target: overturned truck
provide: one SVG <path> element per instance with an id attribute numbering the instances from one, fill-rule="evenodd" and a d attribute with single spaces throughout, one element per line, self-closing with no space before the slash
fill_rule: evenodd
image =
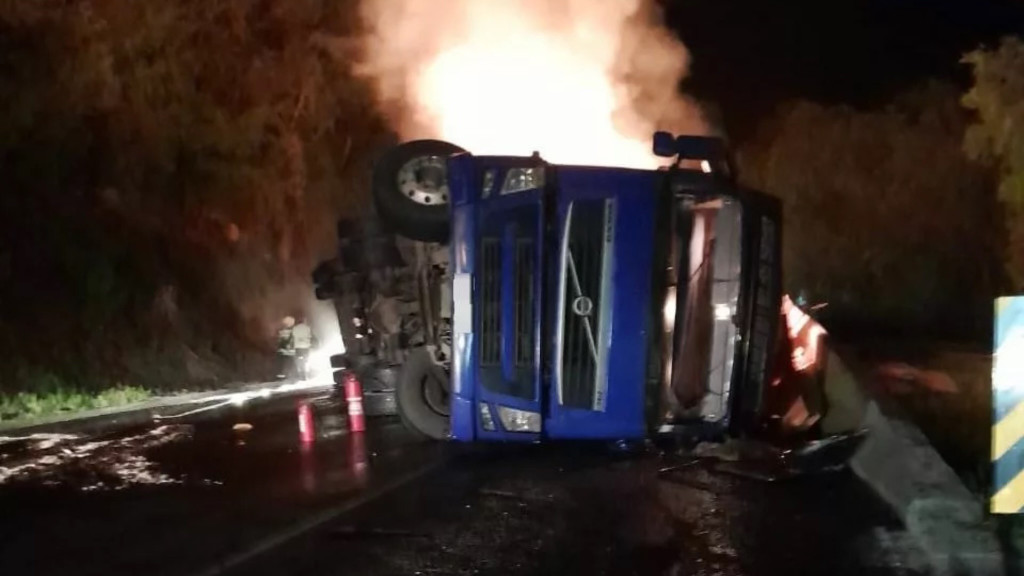
<path id="1" fill-rule="evenodd" d="M 816 345 L 791 346 L 786 330 L 780 272 L 781 210 L 776 198 L 738 186 L 722 142 L 715 139 L 656 133 L 653 152 L 669 160 L 662 169 L 650 170 L 550 164 L 540 157 L 476 156 L 444 141 L 412 141 L 389 150 L 376 164 L 372 183 L 377 218 L 339 222 L 340 254 L 313 272 L 318 297 L 335 301 L 347 352 L 331 360 L 341 373 L 354 372 L 368 390 L 393 389 L 400 416 L 408 427 L 432 439 L 534 441 L 551 438 L 638 439 L 661 433 L 737 435 L 782 433 L 795 402 L 816 386 L 812 377 L 784 378 L 798 355 L 825 356 L 820 334 L 812 334 Z M 803 418 L 793 427 L 805 430 L 814 419 Z"/>

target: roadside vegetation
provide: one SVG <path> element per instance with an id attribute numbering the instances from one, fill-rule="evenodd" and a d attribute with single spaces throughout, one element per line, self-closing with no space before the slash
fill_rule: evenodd
<path id="1" fill-rule="evenodd" d="M 1024 292 L 1024 130 L 1024 43 L 1013 37 L 991 47 L 982 47 L 964 57 L 963 63 L 974 79 L 967 89 L 936 80 L 895 96 L 884 106 L 866 109 L 796 100 L 781 106 L 738 151 L 746 182 L 780 196 L 785 202 L 784 260 L 786 289 L 793 292 L 805 291 L 810 300 L 829 302 L 821 318 L 836 331 L 851 335 L 919 338 L 921 333 L 937 339 L 990 343 L 993 297 Z"/>
<path id="2" fill-rule="evenodd" d="M 333 250 L 336 215 L 362 210 L 366 160 L 386 130 L 367 87 L 353 79 L 343 51 L 352 32 L 342 8 L 315 3 L 188 0 L 172 2 L 31 1 L 0 4 L 0 93 L 0 173 L 4 174 L 0 216 L 0 393 L 22 405 L 76 405 L 78 395 L 102 394 L 110 382 L 132 382 L 151 392 L 213 386 L 269 374 L 277 322 L 311 297 L 309 274 L 314 262 Z M 39 390 L 40 372 L 52 374 L 55 390 Z"/>
<path id="3" fill-rule="evenodd" d="M 48 385 L 35 385 L 32 392 L 18 392 L 14 394 L 0 396 L 0 423 L 12 421 L 99 409 L 124 406 L 144 401 L 151 397 L 151 393 L 142 387 L 121 385 L 100 390 L 77 390 L 63 385 L 58 380 Z"/>
<path id="4" fill-rule="evenodd" d="M 975 120 L 967 134 L 965 149 L 968 155 L 980 163 L 993 168 L 997 175 L 997 196 L 1002 209 L 1002 218 L 994 223 L 1005 246 L 1002 261 L 1009 278 L 1009 293 L 1024 293 L 1024 129 L 1024 44 L 1018 37 L 1004 39 L 999 46 L 980 49 L 965 56 L 964 62 L 972 67 L 974 85 L 963 99 L 963 104 L 973 112 Z"/>
<path id="5" fill-rule="evenodd" d="M 1001 288 L 1000 251 L 1005 241 L 994 225 L 998 213 L 992 178 L 984 167 L 972 162 L 963 152 L 963 138 L 972 117 L 959 103 L 960 93 L 952 85 L 932 83 L 897 96 L 883 109 L 864 110 L 799 101 L 783 106 L 740 151 L 742 173 L 752 185 L 780 196 L 784 202 L 784 260 L 786 289 L 795 294 L 803 290 L 811 301 L 828 303 L 820 318 L 837 334 L 917 337 L 923 332 L 938 338 L 985 340 L 990 330 L 993 295 Z"/>

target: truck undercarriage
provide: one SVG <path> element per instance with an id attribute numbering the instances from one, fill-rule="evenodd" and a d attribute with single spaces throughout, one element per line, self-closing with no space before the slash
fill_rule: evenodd
<path id="1" fill-rule="evenodd" d="M 338 221 L 338 257 L 321 263 L 313 273 L 317 299 L 334 301 L 346 353 L 332 358 L 336 381 L 340 385 L 344 371 L 353 370 L 367 391 L 396 392 L 402 367 L 414 364 L 424 365 L 421 381 L 416 387 L 421 393 L 420 399 L 396 395 L 400 413 L 410 426 L 430 436 L 446 434 L 448 412 L 448 377 L 451 355 L 451 299 L 447 248 L 441 244 L 413 240 L 388 232 L 373 213 L 367 219 Z"/>

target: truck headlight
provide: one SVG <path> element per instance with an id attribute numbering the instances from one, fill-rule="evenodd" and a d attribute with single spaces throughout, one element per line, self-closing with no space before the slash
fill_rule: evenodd
<path id="1" fill-rule="evenodd" d="M 544 187 L 544 172 L 543 168 L 537 167 L 531 168 L 512 168 L 506 174 L 500 193 L 502 195 L 540 188 Z"/>
<path id="2" fill-rule="evenodd" d="M 489 431 L 495 431 L 495 424 L 489 406 L 483 402 L 479 402 L 479 409 L 481 424 L 484 430 Z"/>
<path id="3" fill-rule="evenodd" d="M 539 433 L 541 429 L 541 419 L 539 413 L 511 408 L 499 405 L 498 410 L 499 417 L 503 427 L 506 431 L 515 432 L 530 432 Z"/>

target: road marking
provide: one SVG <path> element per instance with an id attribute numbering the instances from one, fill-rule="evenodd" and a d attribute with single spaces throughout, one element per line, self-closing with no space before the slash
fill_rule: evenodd
<path id="1" fill-rule="evenodd" d="M 268 537 L 258 541 L 244 550 L 231 555 L 212 566 L 193 575 L 194 576 L 217 576 L 225 573 L 254 558 L 326 523 L 358 507 L 368 503 L 422 476 L 447 462 L 450 457 L 442 456 L 436 460 L 400 476 L 374 490 L 370 490 L 344 503 L 314 515 Z"/>

